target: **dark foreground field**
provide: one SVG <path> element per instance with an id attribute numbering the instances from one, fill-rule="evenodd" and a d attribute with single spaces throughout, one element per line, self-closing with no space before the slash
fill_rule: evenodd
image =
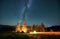
<path id="1" fill-rule="evenodd" d="M 40 35 L 42 34 L 38 35 L 31 35 L 26 33 L 25 35 L 25 33 L 21 33 L 11 32 L 0 32 L 0 39 L 60 39 L 60 35 Z"/>

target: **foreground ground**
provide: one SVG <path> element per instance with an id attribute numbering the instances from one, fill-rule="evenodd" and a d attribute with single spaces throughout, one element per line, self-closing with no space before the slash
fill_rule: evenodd
<path id="1" fill-rule="evenodd" d="M 0 32 L 0 39 L 60 39 L 60 35 L 45 35 L 43 34 L 44 35 L 40 34 L 32 34 L 26 33 L 22 33 L 10 32 Z"/>

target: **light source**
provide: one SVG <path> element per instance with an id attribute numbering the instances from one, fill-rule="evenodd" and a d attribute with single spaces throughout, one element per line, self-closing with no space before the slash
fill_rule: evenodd
<path id="1" fill-rule="evenodd" d="M 34 35 L 36 32 L 37 31 L 33 31 Z"/>

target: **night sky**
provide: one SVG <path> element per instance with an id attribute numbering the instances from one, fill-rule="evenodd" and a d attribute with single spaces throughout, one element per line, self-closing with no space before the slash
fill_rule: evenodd
<path id="1" fill-rule="evenodd" d="M 24 0 L 0 0 L 0 24 L 7 25 L 16 25 L 19 20 L 20 20 L 21 25 L 23 21 L 24 23 L 24 18 L 28 26 L 30 26 L 34 24 L 38 24 L 41 25 L 39 24 L 44 23 L 47 28 L 47 26 L 56 25 L 60 25 L 60 0 L 30 0 L 28 4 L 28 1 L 25 0 L 24 2 Z M 24 7 L 27 7 L 27 9 L 25 13 L 25 17 L 22 12 L 24 12 Z M 26 3 L 26 4 L 25 6 L 25 1 Z"/>

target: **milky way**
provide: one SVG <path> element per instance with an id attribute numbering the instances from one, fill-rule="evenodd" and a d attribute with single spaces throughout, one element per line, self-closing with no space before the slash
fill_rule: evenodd
<path id="1" fill-rule="evenodd" d="M 32 0 L 24 0 L 24 6 L 20 15 L 20 23 L 26 21 L 26 17 L 27 11 L 31 6 L 32 2 Z"/>

